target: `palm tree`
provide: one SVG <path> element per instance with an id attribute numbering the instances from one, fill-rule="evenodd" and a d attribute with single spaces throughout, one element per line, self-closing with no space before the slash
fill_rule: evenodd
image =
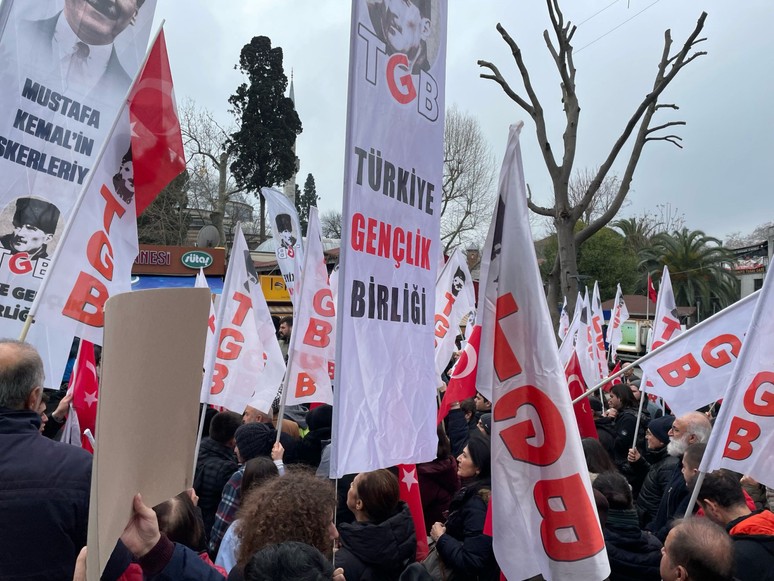
<path id="1" fill-rule="evenodd" d="M 630 218 L 617 220 L 611 223 L 611 227 L 619 229 L 625 238 L 628 246 L 638 253 L 648 245 L 653 234 L 654 227 L 643 218 L 630 217 Z"/>
<path id="2" fill-rule="evenodd" d="M 700 310 L 702 317 L 709 316 L 716 308 L 724 308 L 739 299 L 739 292 L 736 279 L 728 268 L 734 257 L 733 253 L 722 245 L 719 239 L 705 235 L 704 231 L 683 229 L 670 234 L 666 233 L 658 234 L 652 238 L 649 245 L 640 251 L 640 267 L 644 267 L 651 275 L 659 274 L 665 264 L 669 269 L 673 288 L 677 305 L 692 306 L 700 302 Z"/>

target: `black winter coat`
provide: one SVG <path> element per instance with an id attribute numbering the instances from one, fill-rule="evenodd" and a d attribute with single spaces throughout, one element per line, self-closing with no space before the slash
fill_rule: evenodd
<path id="1" fill-rule="evenodd" d="M 0 408 L 0 528 L 0 578 L 48 581 L 71 580 L 77 555 L 86 543 L 92 463 L 92 455 L 78 447 L 53 441 L 39 434 L 40 418 L 37 412 Z"/>
<path id="2" fill-rule="evenodd" d="M 193 486 L 199 498 L 198 506 L 201 510 L 206 534 L 208 536 L 213 525 L 217 509 L 220 502 L 223 489 L 231 476 L 238 468 L 236 457 L 232 449 L 207 437 L 202 440 L 199 452 Z"/>
<path id="3" fill-rule="evenodd" d="M 734 542 L 735 564 L 735 577 L 740 581 L 774 581 L 774 518 L 767 510 L 758 510 L 750 514 L 732 521 L 725 526 Z"/>
<path id="4" fill-rule="evenodd" d="M 439 555 L 445 566 L 454 570 L 468 579 L 484 581 L 499 579 L 499 571 L 494 556 L 491 538 L 483 533 L 487 509 L 487 504 L 479 492 L 488 493 L 488 483 L 464 487 L 458 491 L 451 503 L 449 516 L 446 522 L 446 533 L 439 538 L 436 546 Z"/>
<path id="5" fill-rule="evenodd" d="M 457 463 L 454 457 L 450 456 L 443 459 L 437 459 L 431 462 L 417 464 L 417 476 L 419 484 L 426 530 L 423 534 L 428 534 L 434 522 L 443 522 L 446 518 L 452 498 L 460 487 L 459 478 L 457 474 Z"/>
<path id="6" fill-rule="evenodd" d="M 672 527 L 673 521 L 684 517 L 690 498 L 690 494 L 685 483 L 685 480 L 681 470 L 682 464 L 682 456 L 680 456 L 672 471 L 670 480 L 666 490 L 661 499 L 655 519 L 648 524 L 646 528 L 655 534 L 658 539 L 663 543 Z"/>
<path id="7" fill-rule="evenodd" d="M 662 545 L 654 535 L 641 531 L 638 525 L 635 510 L 625 511 L 611 509 L 608 513 L 608 518 L 603 532 L 611 569 L 610 581 L 659 581 L 661 578 L 659 570 Z"/>
<path id="8" fill-rule="evenodd" d="M 668 488 L 673 475 L 674 469 L 679 462 L 679 458 L 668 455 L 666 445 L 659 450 L 653 451 L 649 450 L 644 457 L 632 465 L 635 475 L 639 476 L 644 475 L 635 504 L 638 514 L 640 525 L 643 528 L 656 517 L 661 499 Z"/>
<path id="9" fill-rule="evenodd" d="M 344 523 L 339 525 L 339 534 L 342 547 L 336 554 L 336 567 L 342 567 L 347 581 L 365 580 L 378 581 L 393 581 L 398 579 L 402 571 L 411 563 L 415 561 L 416 553 L 416 536 L 412 518 L 407 505 L 400 501 L 398 511 L 386 520 L 378 524 L 367 522 Z"/>

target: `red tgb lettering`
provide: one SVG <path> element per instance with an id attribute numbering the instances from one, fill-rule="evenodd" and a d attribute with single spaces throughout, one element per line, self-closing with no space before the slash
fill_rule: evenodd
<path id="1" fill-rule="evenodd" d="M 518 375 L 523 372 L 515 353 L 512 349 L 501 323 L 506 318 L 518 312 L 518 306 L 513 295 L 509 293 L 498 298 L 496 304 L 496 319 L 494 343 L 494 368 L 499 380 L 502 382 Z"/>
<path id="2" fill-rule="evenodd" d="M 708 341 L 701 350 L 700 360 L 690 352 L 677 359 L 658 368 L 657 372 L 664 382 L 671 387 L 681 387 L 687 380 L 695 378 L 700 374 L 703 366 L 708 366 L 717 369 L 729 364 L 737 358 L 742 345 L 741 341 L 737 336 L 730 334 L 722 334 Z"/>
<path id="3" fill-rule="evenodd" d="M 662 335 L 654 340 L 651 348 L 656 349 L 668 341 L 672 337 L 675 332 L 680 330 L 680 324 L 677 320 L 664 316 L 662 322 L 665 326 Z"/>
<path id="4" fill-rule="evenodd" d="M 723 453 L 723 457 L 739 461 L 748 459 L 754 451 L 753 444 L 761 435 L 762 431 L 761 427 L 753 420 L 746 419 L 735 415 L 730 422 L 729 432 Z M 743 398 L 743 408 L 753 416 L 766 417 L 774 417 L 774 372 L 768 371 L 762 371 L 757 373 L 746 389 Z"/>
<path id="5" fill-rule="evenodd" d="M 604 542 L 598 520 L 595 514 L 582 479 L 578 473 L 564 478 L 553 480 L 541 480 L 536 483 L 534 489 L 534 499 L 538 510 L 543 519 L 540 526 L 541 541 L 548 557 L 555 561 L 564 562 L 578 561 L 592 557 L 604 549 Z"/>

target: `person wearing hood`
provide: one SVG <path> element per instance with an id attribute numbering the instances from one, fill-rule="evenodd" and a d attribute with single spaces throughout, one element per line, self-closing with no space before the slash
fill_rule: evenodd
<path id="1" fill-rule="evenodd" d="M 306 416 L 306 421 L 309 431 L 298 443 L 296 449 L 296 457 L 298 462 L 309 466 L 316 469 L 320 465 L 322 457 L 323 449 L 331 442 L 332 416 L 332 405 L 325 404 L 310 410 Z"/>
<path id="2" fill-rule="evenodd" d="M 631 489 L 625 478 L 620 473 L 608 471 L 599 474 L 592 484 L 594 490 L 602 493 L 609 505 L 603 529 L 606 548 L 611 569 L 610 581 L 659 581 L 662 544 L 653 534 L 640 530 L 637 514 L 633 506 Z"/>
<path id="3" fill-rule="evenodd" d="M 627 458 L 631 466 L 637 481 L 641 483 L 635 504 L 639 516 L 640 524 L 643 528 L 654 519 L 658 511 L 661 499 L 668 488 L 675 468 L 680 461 L 678 457 L 672 456 L 667 453 L 667 448 L 670 441 L 669 432 L 674 421 L 674 416 L 662 416 L 651 421 L 646 432 L 646 451 L 643 457 L 635 447 L 630 450 Z"/>
<path id="4" fill-rule="evenodd" d="M 347 497 L 347 506 L 355 516 L 355 523 L 341 523 L 338 528 L 341 547 L 336 554 L 336 566 L 343 568 L 346 581 L 365 580 L 397 580 L 405 568 L 416 559 L 416 536 L 413 521 L 407 505 L 399 499 L 399 485 L 397 477 L 387 469 L 380 470 L 361 473 L 356 476 L 350 487 Z"/>
<path id="5" fill-rule="evenodd" d="M 466 579 L 494 580 L 499 578 L 499 571 L 494 556 L 491 537 L 483 533 L 491 489 L 491 462 L 490 439 L 476 430 L 457 459 L 459 476 L 463 486 L 455 495 L 450 505 L 448 517 L 445 525 L 437 521 L 431 528 L 430 536 L 436 542 L 437 552 L 445 570 L 450 570 Z"/>

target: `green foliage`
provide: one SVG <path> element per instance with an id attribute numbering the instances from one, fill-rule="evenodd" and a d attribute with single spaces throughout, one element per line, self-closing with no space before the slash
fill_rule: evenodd
<path id="1" fill-rule="evenodd" d="M 316 193 L 315 181 L 313 175 L 309 173 L 304 184 L 303 193 L 296 195 L 296 207 L 303 236 L 307 235 L 308 220 L 309 210 L 312 206 L 316 206 L 319 197 Z"/>
<path id="2" fill-rule="evenodd" d="M 733 252 L 722 246 L 718 239 L 706 235 L 703 231 L 683 229 L 670 234 L 662 233 L 652 238 L 651 244 L 640 252 L 640 264 L 655 278 L 660 277 L 664 264 L 668 267 L 677 306 L 695 306 L 699 300 L 702 318 L 711 315 L 714 310 L 724 308 L 737 300 L 739 296 L 736 277 L 724 267 L 734 260 Z"/>
<path id="3" fill-rule="evenodd" d="M 137 223 L 139 242 L 145 244 L 172 245 L 184 245 L 186 240 L 190 221 L 190 214 L 187 209 L 188 199 L 187 193 L 190 177 L 186 169 L 170 182 L 138 218 Z"/>
<path id="4" fill-rule="evenodd" d="M 598 281 L 602 301 L 614 298 L 617 284 L 620 283 L 624 294 L 633 293 L 639 276 L 637 255 L 627 244 L 625 238 L 611 228 L 602 228 L 585 242 L 578 252 L 579 286 L 593 287 L 594 281 Z M 554 263 L 557 251 L 557 238 L 555 234 L 544 241 L 542 251 L 545 260 L 541 265 L 541 273 L 547 277 Z M 577 233 L 586 225 L 578 221 L 575 228 Z"/>
<path id="5" fill-rule="evenodd" d="M 291 99 L 285 96 L 287 81 L 282 65 L 283 57 L 282 49 L 278 47 L 272 48 L 270 38 L 263 36 L 257 36 L 244 46 L 240 55 L 239 70 L 247 76 L 248 82 L 240 85 L 229 100 L 239 124 L 239 129 L 231 134 L 230 151 L 235 157 L 230 168 L 239 186 L 259 193 L 261 188 L 281 183 L 291 178 L 296 170 L 296 159 L 293 149 L 297 135 L 301 134 L 302 126 Z"/>

